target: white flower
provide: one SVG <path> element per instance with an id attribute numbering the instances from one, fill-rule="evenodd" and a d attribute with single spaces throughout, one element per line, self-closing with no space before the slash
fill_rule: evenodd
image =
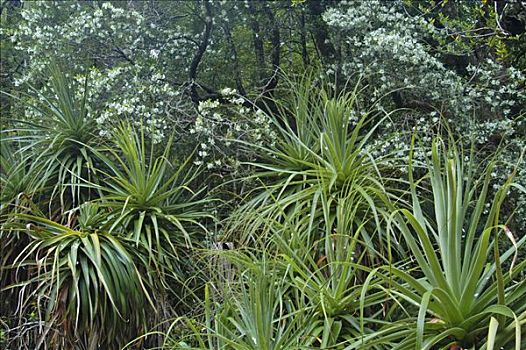
<path id="1" fill-rule="evenodd" d="M 236 90 L 226 87 L 227 88 L 223 88 L 220 92 L 223 96 L 228 96 L 236 94 Z"/>

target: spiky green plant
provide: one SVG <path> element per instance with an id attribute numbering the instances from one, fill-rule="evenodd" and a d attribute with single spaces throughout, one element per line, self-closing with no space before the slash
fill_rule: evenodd
<path id="1" fill-rule="evenodd" d="M 212 217 L 201 209 L 212 199 L 199 197 L 207 186 L 202 186 L 196 191 L 191 189 L 192 181 L 201 174 L 199 169 L 193 169 L 190 165 L 190 158 L 185 159 L 181 164 L 175 165 L 170 158 L 172 143 L 170 139 L 160 154 L 156 153 L 154 144 L 148 144 L 143 129 L 137 131 L 128 124 L 123 123 L 114 130 L 109 148 L 102 150 L 93 150 L 94 154 L 102 161 L 102 167 L 99 171 L 101 179 L 100 185 L 94 184 L 89 185 L 101 193 L 102 197 L 95 202 L 110 211 L 106 225 L 107 230 L 111 233 L 123 235 L 133 241 L 138 248 L 146 252 L 145 266 L 150 265 L 155 269 L 157 277 L 164 283 L 165 276 L 172 278 L 181 274 L 191 249 L 196 244 L 206 239 L 206 230 L 203 223 Z"/>
<path id="2" fill-rule="evenodd" d="M 18 144 L 0 139 L 0 215 L 4 215 L 16 211 L 23 211 L 35 206 L 34 197 L 42 193 L 47 184 L 45 177 L 41 176 L 41 169 L 40 164 L 32 162 L 31 152 L 23 152 L 18 150 Z M 38 201 L 38 197 L 35 201 Z"/>
<path id="3" fill-rule="evenodd" d="M 502 204 L 512 183 L 512 177 L 491 198 L 488 193 L 491 176 L 495 164 L 491 162 L 486 169 L 478 174 L 473 163 L 465 163 L 453 143 L 447 150 L 442 142 L 435 140 L 432 146 L 432 156 L 427 168 L 433 198 L 431 203 L 424 201 L 417 191 L 420 180 L 413 179 L 410 159 L 410 179 L 413 210 L 403 209 L 393 211 L 393 229 L 401 234 L 410 251 L 414 264 L 410 270 L 402 269 L 397 263 L 371 271 L 370 280 L 376 277 L 386 283 L 392 297 L 407 308 L 391 314 L 392 323 L 385 324 L 375 333 L 366 336 L 347 349 L 366 348 L 378 344 L 397 349 L 448 349 L 458 345 L 464 348 L 493 348 L 522 349 L 525 341 L 520 339 L 525 322 L 524 317 L 526 310 L 526 281 L 516 279 L 526 266 L 526 261 L 512 263 L 508 273 L 503 272 L 502 263 L 512 257 L 515 247 L 502 254 L 499 248 L 499 238 L 504 235 L 519 246 L 526 241 L 525 236 L 516 243 L 512 234 L 499 219 Z M 490 333 L 498 331 L 498 337 L 491 336 L 487 343 L 488 328 Z M 367 281 L 364 286 L 364 293 L 369 287 Z"/>
<path id="4" fill-rule="evenodd" d="M 154 305 L 150 297 L 151 290 L 139 272 L 135 262 L 135 254 L 127 241 L 102 231 L 88 230 L 81 224 L 96 212 L 89 205 L 84 205 L 80 210 L 80 225 L 71 228 L 42 217 L 24 214 L 15 214 L 21 224 L 20 231 L 27 233 L 30 238 L 29 243 L 17 257 L 12 266 L 16 271 L 27 271 L 27 278 L 7 288 L 16 288 L 19 292 L 20 313 L 36 306 L 38 317 L 45 322 L 46 330 L 41 337 L 58 348 L 68 348 L 77 342 L 76 348 L 96 349 L 100 346 L 111 348 L 121 346 L 132 337 L 137 335 L 145 326 L 149 308 L 154 309 Z"/>
<path id="5" fill-rule="evenodd" d="M 254 149 L 262 159 L 250 164 L 255 168 L 255 174 L 243 180 L 255 181 L 259 186 L 249 195 L 249 199 L 232 218 L 232 232 L 244 232 L 242 239 L 248 240 L 259 236 L 258 232 L 269 218 L 281 220 L 287 212 L 301 216 L 306 224 L 311 226 L 324 220 L 321 197 L 340 198 L 344 195 L 352 199 L 360 214 L 353 217 L 357 226 L 366 223 L 361 232 L 361 241 L 369 250 L 370 256 L 376 256 L 383 246 L 372 241 L 382 241 L 381 222 L 384 215 L 383 202 L 390 192 L 386 190 L 388 178 L 383 177 L 394 159 L 389 155 L 375 159 L 371 154 L 374 148 L 370 142 L 377 128 L 389 115 L 379 113 L 376 109 L 364 107 L 360 101 L 360 84 L 355 85 L 353 89 L 336 94 L 321 83 L 316 84 L 307 77 L 298 83 L 291 83 L 289 87 L 292 95 L 279 109 L 279 113 L 271 116 L 276 130 L 276 137 L 273 144 Z M 247 217 L 246 213 L 258 212 L 257 216 Z M 330 207 L 333 216 L 335 207 Z"/>
<path id="6" fill-rule="evenodd" d="M 82 201 L 87 199 L 87 193 L 82 194 L 80 183 L 82 179 L 93 175 L 93 157 L 87 145 L 95 146 L 98 142 L 96 131 L 96 124 L 94 116 L 88 114 L 87 104 L 88 90 L 86 85 L 81 99 L 76 98 L 72 83 L 57 64 L 52 64 L 49 69 L 50 81 L 50 95 L 30 87 L 31 94 L 24 94 L 20 97 L 11 96 L 22 101 L 36 116 L 18 120 L 11 121 L 15 128 L 4 130 L 5 138 L 19 142 L 20 146 L 17 152 L 31 155 L 30 161 L 39 168 L 39 182 L 47 181 L 53 184 L 50 198 L 58 197 L 61 205 L 50 210 L 58 209 L 62 213 L 76 206 L 80 205 Z"/>
<path id="7" fill-rule="evenodd" d="M 308 220 L 293 212 L 285 213 L 280 220 L 268 217 L 263 239 L 253 249 L 213 250 L 206 256 L 212 256 L 209 286 L 213 293 L 205 299 L 203 320 L 179 319 L 168 338 L 168 348 L 255 349 L 289 349 L 340 348 L 360 337 L 359 313 L 360 283 L 371 269 L 360 264 L 365 252 L 358 249 L 359 237 L 364 225 L 356 226 L 353 216 L 360 211 L 350 198 L 328 198 L 323 196 L 319 199 L 323 210 L 324 223 L 305 225 Z M 382 309 L 377 305 L 385 301 L 382 292 L 368 298 L 368 306 L 375 310 Z M 190 334 L 176 333 L 187 326 Z M 371 313 L 370 317 L 378 316 Z"/>
<path id="8" fill-rule="evenodd" d="M 320 204 L 323 210 L 323 224 L 305 228 L 298 224 L 294 214 L 290 214 L 284 225 L 277 225 L 271 241 L 276 250 L 277 260 L 281 262 L 282 268 L 288 272 L 287 277 L 291 286 L 291 293 L 297 293 L 297 298 L 303 297 L 304 305 L 313 310 L 313 314 L 323 325 L 323 331 L 318 338 L 319 346 L 323 348 L 340 347 L 351 340 L 359 338 L 363 332 L 369 333 L 369 329 L 359 329 L 359 302 L 361 286 L 370 268 L 362 264 L 366 251 L 360 248 L 362 230 L 365 230 L 365 223 L 358 224 L 354 217 L 359 211 L 359 206 L 353 202 L 353 198 L 342 195 L 342 198 L 328 198 L 323 195 L 320 199 Z M 380 308 L 376 306 L 384 301 L 383 295 L 378 293 L 367 298 L 367 306 L 375 310 Z M 372 311 L 369 317 L 375 317 Z"/>
<path id="9" fill-rule="evenodd" d="M 8 268 L 16 257 L 27 244 L 28 240 L 26 236 L 12 229 L 10 225 L 18 220 L 7 214 L 32 212 L 38 214 L 43 201 L 42 194 L 45 190 L 46 184 L 45 178 L 41 178 L 39 164 L 31 162 L 31 153 L 18 151 L 15 143 L 0 138 L 0 265 L 0 285 L 4 286 L 12 284 L 17 276 L 14 271 Z M 0 290 L 1 309 L 8 315 L 14 313 L 15 305 L 10 301 L 17 296 L 9 291 Z"/>
<path id="10" fill-rule="evenodd" d="M 179 319 L 173 325 L 165 343 L 165 348 L 180 349 L 234 349 L 239 350 L 306 349 L 313 348 L 322 329 L 322 324 L 314 315 L 313 308 L 303 304 L 301 295 L 297 293 L 290 293 L 291 286 L 284 270 L 276 262 L 275 258 L 260 252 L 251 253 L 247 251 L 232 251 L 219 254 L 226 261 L 239 273 L 229 281 L 228 291 L 215 302 L 209 292 L 209 288 L 214 288 L 212 284 L 207 285 L 204 301 L 205 314 L 202 321 L 197 323 L 191 319 Z M 185 335 L 174 337 L 175 329 L 187 326 L 189 331 Z"/>

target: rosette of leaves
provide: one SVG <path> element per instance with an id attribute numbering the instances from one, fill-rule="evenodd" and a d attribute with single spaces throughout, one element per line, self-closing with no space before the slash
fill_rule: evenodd
<path id="1" fill-rule="evenodd" d="M 26 247 L 17 257 L 13 265 L 17 272 L 26 271 L 27 278 L 9 287 L 19 290 L 21 313 L 35 309 L 39 319 L 44 322 L 45 327 L 40 328 L 39 343 L 45 339 L 58 348 L 78 348 L 95 349 L 101 346 L 108 348 L 120 347 L 144 329 L 148 311 L 155 307 L 149 297 L 149 288 L 141 276 L 135 263 L 135 254 L 126 240 L 103 231 L 86 229 L 85 223 L 98 219 L 99 212 L 91 203 L 81 206 L 76 226 L 69 227 L 40 216 L 16 214 L 20 227 L 20 231 L 27 233 L 30 239 Z"/>
<path id="2" fill-rule="evenodd" d="M 287 279 L 291 285 L 290 292 L 303 302 L 296 307 L 311 309 L 313 315 L 320 324 L 321 332 L 317 339 L 320 348 L 341 346 L 371 330 L 359 328 L 359 301 L 362 283 L 366 278 L 370 269 L 363 260 L 367 252 L 360 247 L 361 230 L 365 230 L 365 222 L 357 226 L 354 216 L 361 215 L 358 207 L 354 205 L 352 197 L 347 197 L 344 192 L 341 198 L 328 198 L 322 195 L 319 200 L 323 211 L 323 223 L 306 228 L 302 224 L 303 217 L 288 213 L 284 224 L 275 224 L 269 247 L 276 250 L 277 260 L 281 263 L 282 269 L 287 271 Z M 377 306 L 384 301 L 384 293 L 377 293 L 367 298 L 368 317 L 375 317 L 381 312 Z"/>
<path id="3" fill-rule="evenodd" d="M 300 217 L 290 214 L 283 224 L 277 221 L 267 227 L 269 239 L 252 249 L 210 250 L 210 272 L 212 276 L 202 306 L 205 311 L 204 318 L 180 318 L 173 323 L 166 338 L 165 348 L 182 349 L 293 349 L 340 348 L 360 337 L 359 316 L 360 277 L 360 257 L 355 250 L 360 232 L 360 227 L 353 229 L 349 222 L 340 219 L 334 232 L 327 224 L 323 233 L 323 227 L 312 227 L 312 232 L 302 231 Z M 384 301 L 383 293 L 378 293 L 375 297 L 368 297 L 368 306 L 372 307 Z M 351 207 L 341 203 L 336 214 L 340 217 Z M 329 214 L 327 198 L 321 198 L 325 214 Z M 322 245 L 322 250 L 312 250 L 315 245 Z M 338 219 L 325 216 L 330 222 Z M 188 331 L 182 331 L 182 324 Z"/>
<path id="4" fill-rule="evenodd" d="M 519 278 L 526 267 L 526 261 L 515 262 L 517 250 L 526 240 L 526 236 L 516 241 L 514 236 L 499 218 L 501 207 L 513 182 L 512 176 L 498 190 L 494 196 L 490 196 L 488 191 L 494 165 L 492 161 L 482 172 L 472 162 L 464 163 L 454 144 L 447 150 L 442 142 L 435 140 L 432 146 L 432 156 L 427 166 L 427 174 L 424 179 L 414 180 L 412 173 L 413 159 L 409 159 L 412 208 L 397 210 L 393 207 L 393 229 L 401 235 L 411 254 L 410 268 L 395 264 L 373 270 L 364 285 L 361 301 L 366 301 L 366 291 L 372 287 L 368 284 L 376 278 L 387 285 L 374 285 L 389 291 L 389 299 L 396 302 L 388 313 L 388 319 L 377 320 L 379 329 L 347 348 L 368 348 L 375 346 L 402 349 L 433 349 L 474 348 L 487 349 L 502 348 L 518 350 L 524 348 L 524 341 L 521 337 L 526 321 L 526 281 Z M 427 200 L 417 190 L 423 180 L 429 180 L 433 200 Z M 499 248 L 499 239 L 502 235 L 513 242 L 513 247 L 502 252 Z M 502 266 L 506 262 L 510 262 L 509 273 L 504 272 Z"/>
<path id="5" fill-rule="evenodd" d="M 38 202 L 38 198 L 33 198 L 43 191 L 47 184 L 45 179 L 40 175 L 42 170 L 39 165 L 32 162 L 31 153 L 28 151 L 23 152 L 18 150 L 18 144 L 10 142 L 0 137 L 0 186 L 2 190 L 0 192 L 0 214 L 6 214 L 14 211 L 26 209 L 34 205 L 33 202 Z"/>
<path id="6" fill-rule="evenodd" d="M 40 212 L 40 206 L 43 202 L 42 194 L 46 187 L 46 180 L 40 176 L 41 170 L 38 163 L 33 163 L 30 151 L 22 152 L 17 150 L 18 144 L 0 138 L 0 256 L 0 285 L 5 286 L 12 284 L 18 276 L 9 267 L 17 256 L 28 243 L 28 238 L 11 227 L 12 223 L 17 221 L 16 217 L 7 214 L 26 213 L 30 211 L 36 214 Z M 10 300 L 16 296 L 9 291 L 0 290 L 0 308 L 5 311 L 6 315 L 13 314 L 16 307 Z"/>
<path id="7" fill-rule="evenodd" d="M 89 145 L 93 146 L 97 145 L 98 139 L 95 132 L 96 126 L 95 119 L 89 115 L 86 102 L 88 91 L 85 86 L 82 98 L 75 97 L 75 91 L 68 79 L 57 64 L 52 64 L 49 69 L 50 77 L 50 90 L 48 94 L 29 85 L 30 94 L 20 93 L 19 97 L 10 96 L 19 100 L 28 108 L 32 115 L 19 120 L 11 120 L 11 124 L 16 126 L 5 131 L 5 140 L 13 140 L 21 144 L 16 153 L 27 155 L 33 167 L 38 167 L 39 182 L 53 184 L 49 195 L 52 199 L 58 197 L 60 201 L 60 209 L 62 213 L 82 203 L 83 200 L 89 199 L 89 193 L 82 193 L 81 178 L 91 178 L 93 173 L 93 156 L 90 151 Z M 50 210 L 56 210 L 54 206 L 50 204 Z M 16 171 L 11 173 L 16 176 Z"/>
<path id="8" fill-rule="evenodd" d="M 258 154 L 258 161 L 249 164 L 255 168 L 254 174 L 243 179 L 257 185 L 238 212 L 233 214 L 231 232 L 243 232 L 242 240 L 258 238 L 258 232 L 267 222 L 282 221 L 289 214 L 302 218 L 303 230 L 312 232 L 310 228 L 324 222 L 323 196 L 331 203 L 329 216 L 333 217 L 339 201 L 346 201 L 356 208 L 349 208 L 346 219 L 351 217 L 357 227 L 363 223 L 360 240 L 372 256 L 378 256 L 385 246 L 381 243 L 385 238 L 381 223 L 386 215 L 383 203 L 388 194 L 389 178 L 383 176 L 390 166 L 389 162 L 395 160 L 389 155 L 379 158 L 373 157 L 371 141 L 378 126 L 389 115 L 380 113 L 373 108 L 364 107 L 360 100 L 360 83 L 337 94 L 322 82 L 315 82 L 307 75 L 299 83 L 290 82 L 290 95 L 284 98 L 284 102 L 278 102 L 279 112 L 271 116 L 276 130 L 276 137 L 273 144 L 259 147 L 247 145 L 250 150 Z"/>
<path id="9" fill-rule="evenodd" d="M 234 349 L 239 350 L 308 349 L 315 348 L 322 330 L 322 325 L 311 308 L 302 302 L 303 296 L 299 293 L 291 293 L 291 284 L 286 275 L 287 269 L 282 269 L 276 257 L 270 256 L 268 251 L 223 251 L 219 253 L 221 264 L 228 262 L 232 270 L 237 272 L 236 276 L 223 283 L 228 283 L 225 295 L 220 295 L 218 300 L 214 300 L 214 294 L 211 290 L 219 285 L 212 283 L 206 285 L 203 303 L 204 315 L 203 319 L 179 318 L 173 323 L 166 335 L 164 347 L 168 349 Z M 182 325 L 189 330 L 181 334 Z"/>
<path id="10" fill-rule="evenodd" d="M 110 233 L 124 236 L 131 240 L 142 253 L 144 260 L 140 265 L 152 267 L 157 272 L 149 277 L 158 276 L 164 287 L 171 288 L 165 282 L 166 277 L 175 278 L 182 277 L 185 265 L 191 265 L 188 257 L 193 246 L 204 241 L 206 230 L 204 224 L 212 217 L 200 208 L 211 200 L 200 195 L 207 187 L 203 185 L 195 192 L 191 187 L 200 174 L 200 169 L 191 169 L 189 157 L 177 166 L 169 160 L 172 143 L 171 137 L 160 153 L 156 151 L 156 146 L 146 139 L 143 128 L 139 132 L 126 123 L 122 123 L 114 129 L 109 147 L 102 151 L 93 150 L 102 163 L 102 167 L 98 170 L 101 175 L 100 185 L 93 184 L 89 185 L 98 190 L 103 196 L 96 202 L 102 207 L 109 211 L 108 220 L 105 225 Z"/>

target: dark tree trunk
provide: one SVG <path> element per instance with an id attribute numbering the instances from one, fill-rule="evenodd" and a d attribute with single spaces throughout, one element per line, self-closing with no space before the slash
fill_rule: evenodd
<path id="1" fill-rule="evenodd" d="M 255 54 L 258 76 L 261 82 L 265 81 L 266 74 L 265 73 L 265 58 L 263 40 L 259 22 L 257 17 L 258 11 L 256 8 L 257 3 L 255 3 L 252 1 L 248 1 L 249 9 L 251 13 L 250 23 L 252 31 L 253 39 L 254 50 Z"/>
<path id="2" fill-rule="evenodd" d="M 223 26 L 223 30 L 225 34 L 230 50 L 232 54 L 234 69 L 234 77 L 236 85 L 236 88 L 240 95 L 246 96 L 246 92 L 244 88 L 241 76 L 241 69 L 239 63 L 237 52 L 234 40 L 233 40 L 230 27 L 226 21 Z"/>
<path id="3" fill-rule="evenodd" d="M 200 99 L 199 95 L 197 91 L 197 85 L 196 81 L 197 77 L 197 70 L 200 63 L 207 48 L 209 43 L 212 30 L 212 12 L 211 5 L 208 0 L 204 0 L 203 3 L 205 11 L 205 25 L 198 48 L 191 62 L 189 70 L 190 95 L 193 102 L 198 102 Z"/>
<path id="4" fill-rule="evenodd" d="M 310 16 L 310 21 L 312 25 L 311 29 L 311 33 L 322 63 L 334 63 L 337 58 L 337 52 L 333 45 L 329 39 L 328 29 L 326 23 L 322 20 L 322 15 L 325 11 L 327 7 L 327 2 L 322 0 L 307 0 L 307 9 Z"/>
<path id="5" fill-rule="evenodd" d="M 310 64 L 308 52 L 307 47 L 307 41 L 306 37 L 307 35 L 305 23 L 305 13 L 303 9 L 302 8 L 299 19 L 300 25 L 300 40 L 301 50 L 303 63 L 306 67 Z"/>

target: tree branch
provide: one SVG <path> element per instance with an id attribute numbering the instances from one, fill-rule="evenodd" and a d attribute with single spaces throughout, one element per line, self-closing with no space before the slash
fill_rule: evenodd
<path id="1" fill-rule="evenodd" d="M 195 83 L 197 76 L 197 69 L 208 46 L 212 30 L 212 13 L 211 6 L 208 0 L 203 0 L 203 4 L 205 9 L 205 25 L 198 48 L 191 62 L 189 69 L 190 91 L 190 95 L 193 102 L 198 102 L 200 98 L 197 91 L 197 87 Z"/>
<path id="2" fill-rule="evenodd" d="M 269 20 L 269 23 L 273 23 L 271 34 L 271 39 L 272 47 L 270 57 L 272 68 L 271 76 L 268 78 L 263 91 L 265 95 L 276 87 L 278 82 L 278 75 L 277 73 L 280 66 L 281 41 L 280 36 L 280 29 L 273 12 L 267 3 L 264 7 L 264 12 Z"/>

